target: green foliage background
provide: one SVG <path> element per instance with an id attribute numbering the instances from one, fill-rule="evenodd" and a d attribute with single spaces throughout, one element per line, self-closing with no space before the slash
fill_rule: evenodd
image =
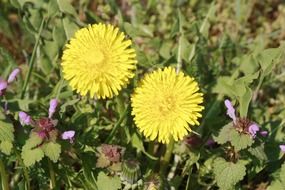
<path id="1" fill-rule="evenodd" d="M 18 81 L 9 88 L 4 99 L 0 99 L 2 105 L 7 101 L 9 110 L 7 115 L 0 115 L 0 129 L 1 168 L 6 168 L 10 189 L 47 189 L 51 187 L 50 180 L 54 177 L 55 188 L 72 189 L 131 189 L 131 185 L 123 182 L 114 171 L 96 168 L 97 147 L 104 143 L 117 144 L 126 148 L 126 157 L 134 158 L 140 162 L 142 173 L 141 179 L 145 182 L 150 175 L 158 173 L 159 161 L 165 147 L 156 143 L 151 143 L 138 132 L 130 115 L 130 95 L 143 74 L 162 67 L 182 63 L 182 71 L 196 78 L 205 96 L 203 117 L 200 126 L 193 130 L 200 135 L 198 146 L 191 144 L 186 146 L 184 142 L 176 143 L 169 167 L 176 165 L 164 188 L 187 189 L 281 189 L 285 187 L 284 176 L 284 157 L 279 148 L 280 144 L 285 143 L 284 130 L 285 106 L 285 70 L 284 57 L 285 47 L 284 43 L 285 33 L 285 3 L 280 0 L 234 0 L 230 1 L 192 0 L 92 0 L 0 0 L 0 76 L 6 78 L 15 67 L 20 67 L 22 71 Z M 61 76 L 60 62 L 64 46 L 79 28 L 98 22 L 111 23 L 125 32 L 132 41 L 137 53 L 138 65 L 136 76 L 118 98 L 102 101 L 97 101 L 75 94 Z M 49 144 L 58 147 L 54 151 L 28 149 L 37 153 L 21 154 L 22 148 L 29 137 L 30 128 L 20 126 L 17 113 L 22 110 L 37 118 L 46 116 L 49 100 L 55 97 L 60 100 L 60 107 L 55 117 L 59 120 L 57 127 L 59 131 L 76 130 L 75 143 Z M 247 136 L 242 136 L 229 127 L 229 122 L 223 102 L 225 98 L 231 99 L 241 117 L 246 117 L 259 124 L 262 129 L 269 132 L 269 137 L 259 137 L 254 141 Z M 213 148 L 209 148 L 206 143 L 210 137 L 220 144 Z M 158 152 L 149 151 L 151 146 L 155 146 Z M 148 188 L 138 184 L 132 188 Z M 49 162 L 49 158 L 57 163 Z"/>

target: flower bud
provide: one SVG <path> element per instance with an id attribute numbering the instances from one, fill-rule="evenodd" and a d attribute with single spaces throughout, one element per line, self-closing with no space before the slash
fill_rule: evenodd
<path id="1" fill-rule="evenodd" d="M 1 78 L 0 79 L 0 96 L 3 96 L 6 90 L 8 83 L 7 85 L 7 81 L 6 81 Z"/>
<path id="2" fill-rule="evenodd" d="M 49 118 L 51 118 L 55 112 L 56 110 L 56 108 L 58 104 L 58 100 L 56 99 L 51 99 L 50 101 L 49 114 Z"/>
<path id="3" fill-rule="evenodd" d="M 23 125 L 31 125 L 32 121 L 31 116 L 30 117 L 27 113 L 20 111 L 19 114 L 20 123 Z"/>
<path id="4" fill-rule="evenodd" d="M 61 136 L 63 140 L 69 140 L 71 144 L 72 142 L 73 144 L 74 139 L 75 131 L 71 130 L 70 131 L 66 131 L 61 135 L 63 136 Z"/>
<path id="5" fill-rule="evenodd" d="M 7 81 L 9 84 L 13 82 L 16 78 L 19 73 L 20 73 L 20 69 L 18 68 L 17 68 L 13 70 L 9 76 Z"/>
<path id="6" fill-rule="evenodd" d="M 140 169 L 139 162 L 135 160 L 124 160 L 122 166 L 122 178 L 128 182 L 128 183 L 133 184 L 137 182 L 141 175 L 141 171 Z"/>

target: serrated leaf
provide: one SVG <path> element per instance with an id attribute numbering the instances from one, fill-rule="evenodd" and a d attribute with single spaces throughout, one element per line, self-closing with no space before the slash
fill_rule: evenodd
<path id="1" fill-rule="evenodd" d="M 14 140 L 14 133 L 13 135 L 14 130 L 13 125 L 5 121 L 0 120 L 0 141 L 10 141 L 10 142 Z"/>
<path id="2" fill-rule="evenodd" d="M 236 151 L 238 151 L 247 148 L 247 147 L 252 145 L 254 141 L 253 140 L 248 134 L 244 134 L 237 132 L 235 128 L 233 127 L 232 123 L 229 123 L 222 128 L 217 136 L 214 136 L 214 139 L 217 143 L 222 144 L 229 142 L 233 145 Z"/>
<path id="3" fill-rule="evenodd" d="M 217 182 L 217 185 L 223 190 L 234 189 L 233 187 L 240 181 L 241 181 L 246 174 L 246 167 L 240 162 L 235 163 L 229 162 L 228 162 L 222 158 L 216 158 L 214 162 L 214 170 L 215 178 Z"/>
<path id="4" fill-rule="evenodd" d="M 98 189 L 103 190 L 116 190 L 121 189 L 121 183 L 120 178 L 116 176 L 112 177 L 107 176 L 104 172 L 100 172 L 97 178 L 97 185 Z"/>
<path id="5" fill-rule="evenodd" d="M 54 162 L 57 162 L 59 158 L 61 151 L 61 145 L 57 143 L 52 142 L 48 142 L 50 143 L 47 143 L 42 146 L 42 150 L 44 151 L 44 154 Z"/>
<path id="6" fill-rule="evenodd" d="M 100 168 L 104 168 L 110 166 L 111 162 L 102 154 L 101 153 L 97 160 L 96 165 L 96 167 Z"/>
<path id="7" fill-rule="evenodd" d="M 36 149 L 23 149 L 21 155 L 22 158 L 25 165 L 26 166 L 28 167 L 31 166 L 37 162 L 38 162 L 44 157 L 44 153 L 42 149 L 38 148 L 34 148 Z"/>
<path id="8" fill-rule="evenodd" d="M 268 160 L 267 155 L 266 155 L 264 150 L 264 146 L 262 143 L 262 145 L 255 147 L 250 148 L 249 151 L 249 152 L 259 160 L 261 161 L 265 161 Z"/>
<path id="9" fill-rule="evenodd" d="M 4 154 L 9 155 L 11 152 L 13 146 L 12 142 L 14 141 L 14 129 L 13 125 L 6 120 L 4 115 L 3 115 L 0 117 L 4 120 L 0 120 L 0 149 Z"/>
<path id="10" fill-rule="evenodd" d="M 22 149 L 22 150 L 26 150 L 31 149 L 36 147 L 36 146 L 41 144 L 43 140 L 42 139 L 37 133 L 31 133 L 30 137 L 26 142 Z"/>
<path id="11" fill-rule="evenodd" d="M 9 155 L 10 155 L 13 145 L 10 141 L 2 141 L 0 145 L 0 149 L 4 154 Z"/>
<path id="12" fill-rule="evenodd" d="M 26 142 L 24 146 L 22 147 L 22 151 L 21 156 L 24 162 L 24 164 L 28 167 L 34 164 L 39 161 L 44 157 L 44 153 L 42 149 L 41 148 L 37 148 L 37 146 L 41 144 L 43 140 L 42 139 L 37 133 L 31 133 L 30 137 Z"/>

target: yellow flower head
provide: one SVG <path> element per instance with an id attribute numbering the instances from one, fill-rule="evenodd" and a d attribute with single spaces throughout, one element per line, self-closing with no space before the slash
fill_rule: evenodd
<path id="1" fill-rule="evenodd" d="M 62 64 L 64 78 L 69 81 L 71 87 L 83 96 L 88 94 L 92 97 L 103 98 L 109 97 L 110 98 L 118 94 L 122 87 L 128 83 L 129 79 L 134 76 L 133 71 L 136 67 L 135 50 L 131 48 L 131 40 L 126 40 L 124 34 L 112 25 L 107 25 L 99 23 L 101 24 L 88 25 L 90 26 L 81 29 L 75 33 L 75 37 L 71 39 L 63 53 Z"/>
<path id="2" fill-rule="evenodd" d="M 203 101 L 202 93 L 198 93 L 199 89 L 197 82 L 192 78 L 183 74 L 182 72 L 176 73 L 174 68 L 168 67 L 163 70 L 160 69 L 150 74 L 147 74 L 142 81 L 140 86 L 136 89 L 134 94 L 131 99 L 132 103 L 132 116 L 133 114 L 135 123 L 142 133 L 152 141 L 158 137 L 158 141 L 164 143 L 168 143 L 172 137 L 176 141 L 180 140 L 191 131 L 190 125 L 199 125 L 198 118 L 202 116 L 200 113 L 204 107 L 200 105 Z"/>

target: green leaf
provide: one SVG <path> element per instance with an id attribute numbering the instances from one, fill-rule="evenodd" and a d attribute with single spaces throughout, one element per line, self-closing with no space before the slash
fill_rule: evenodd
<path id="1" fill-rule="evenodd" d="M 248 87 L 246 85 L 245 89 L 246 87 L 246 91 L 241 97 L 237 98 L 239 99 L 240 107 L 240 113 L 241 117 L 246 117 L 247 115 L 249 105 L 252 98 L 252 90 Z"/>
<path id="2" fill-rule="evenodd" d="M 26 142 L 24 146 L 22 148 L 21 156 L 23 160 L 25 165 L 28 167 L 34 164 L 39 161 L 44 157 L 44 153 L 42 149 L 37 147 L 37 146 L 41 144 L 43 140 L 42 139 L 37 133 L 31 133 L 30 137 Z"/>
<path id="3" fill-rule="evenodd" d="M 274 190 L 281 189 L 285 189 L 285 165 L 284 163 L 281 167 L 281 169 L 277 171 L 277 173 L 275 175 L 273 180 L 270 185 L 267 189 L 268 190 Z"/>
<path id="4" fill-rule="evenodd" d="M 71 3 L 67 0 L 57 0 L 58 6 L 61 12 L 63 12 L 67 14 L 69 14 L 75 16 L 77 15 L 75 10 Z"/>
<path id="5" fill-rule="evenodd" d="M 4 154 L 9 155 L 10 155 L 13 145 L 10 141 L 2 141 L 0 145 L 0 149 Z"/>
<path id="6" fill-rule="evenodd" d="M 110 166 L 111 162 L 107 159 L 109 158 L 106 158 L 106 156 L 102 154 L 101 153 L 97 160 L 96 165 L 96 167 L 100 168 L 104 168 Z"/>
<path id="7" fill-rule="evenodd" d="M 57 0 L 50 0 L 48 4 L 48 12 L 47 14 L 49 18 L 54 17 L 58 12 L 59 8 L 57 4 Z"/>
<path id="8" fill-rule="evenodd" d="M 164 41 L 166 42 L 163 42 L 160 48 L 159 53 L 163 58 L 167 59 L 171 56 L 171 52 L 173 45 L 173 43 L 169 41 Z"/>
<path id="9" fill-rule="evenodd" d="M 137 134 L 138 133 L 134 133 L 131 140 L 133 147 L 134 147 L 141 151 L 151 159 L 155 160 L 159 159 L 158 158 L 151 155 L 145 151 L 142 140 L 141 140 Z"/>
<path id="10" fill-rule="evenodd" d="M 23 149 L 21 155 L 22 158 L 25 165 L 26 166 L 28 167 L 31 166 L 37 162 L 38 162 L 44 157 L 44 153 L 42 149 L 38 148 L 34 148 L 36 149 Z"/>
<path id="11" fill-rule="evenodd" d="M 217 136 L 214 136 L 214 139 L 217 143 L 222 144 L 229 142 L 233 145 L 236 151 L 238 151 L 247 148 L 247 147 L 252 145 L 254 141 L 253 140 L 248 134 L 244 134 L 240 133 L 234 128 L 232 123 L 229 123 L 222 128 Z"/>
<path id="12" fill-rule="evenodd" d="M 43 140 L 42 139 L 37 133 L 31 133 L 30 137 L 26 142 L 22 149 L 25 150 L 31 149 L 34 148 L 42 143 Z"/>
<path id="13" fill-rule="evenodd" d="M 65 33 L 67 40 L 68 40 L 73 37 L 75 33 L 79 28 L 69 17 L 64 17 L 62 20 L 63 25 Z"/>
<path id="14" fill-rule="evenodd" d="M 0 117 L 3 119 L 1 120 L 0 121 L 0 143 L 1 141 L 0 148 L 1 152 L 2 152 L 7 155 L 9 155 L 11 152 L 13 146 L 12 143 L 14 140 L 14 128 L 12 124 L 6 119 L 5 120 L 5 115 L 0 114 L 2 115 Z M 0 111 L 1 113 L 1 109 Z"/>
<path id="15" fill-rule="evenodd" d="M 121 189 L 121 183 L 120 178 L 116 176 L 112 177 L 107 176 L 104 172 L 100 172 L 97 178 L 97 185 L 98 189 L 103 190 L 116 190 Z"/>
<path id="16" fill-rule="evenodd" d="M 2 122 L 0 119 L 0 141 L 12 141 L 14 140 L 14 136 L 13 131 L 14 133 L 14 128 L 12 124 L 2 120 Z"/>
<path id="17" fill-rule="evenodd" d="M 264 150 L 264 146 L 262 143 L 262 145 L 254 147 L 249 148 L 249 152 L 254 156 L 260 161 L 264 161 L 268 160 L 267 155 L 266 155 Z"/>
<path id="18" fill-rule="evenodd" d="M 272 70 L 277 62 L 279 62 L 280 56 L 281 58 L 282 49 L 280 48 L 269 48 L 271 49 L 266 49 L 262 51 L 259 55 L 257 55 L 256 59 L 257 59 L 260 65 L 262 70 L 263 70 L 264 76 L 268 75 Z"/>
<path id="19" fill-rule="evenodd" d="M 228 162 L 222 158 L 216 158 L 214 162 L 214 169 L 213 169 L 217 183 L 221 190 L 225 190 L 234 189 L 234 186 L 240 181 L 241 181 L 246 174 L 246 169 L 245 165 L 240 162 L 235 163 L 229 162 Z"/>
<path id="20" fill-rule="evenodd" d="M 45 155 L 50 158 L 53 162 L 57 162 L 59 158 L 61 151 L 61 145 L 57 143 L 52 142 L 48 142 L 50 143 L 47 143 L 42 146 L 42 150 L 43 150 Z"/>

